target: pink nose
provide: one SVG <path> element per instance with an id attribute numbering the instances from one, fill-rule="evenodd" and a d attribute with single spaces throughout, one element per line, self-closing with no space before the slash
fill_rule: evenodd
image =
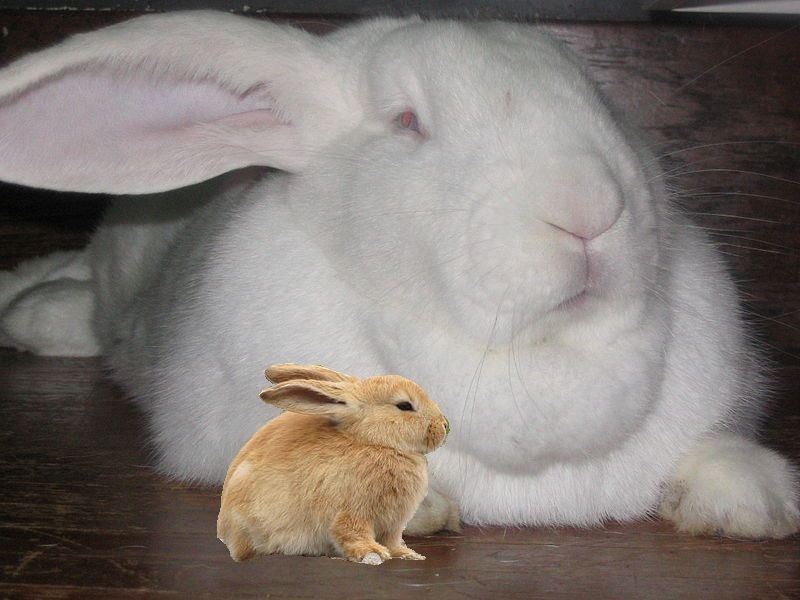
<path id="1" fill-rule="evenodd" d="M 623 209 L 623 194 L 615 178 L 606 165 L 594 158 L 585 157 L 570 163 L 559 163 L 548 172 L 540 174 L 540 183 L 546 183 L 546 187 L 539 187 L 540 200 L 537 204 L 538 219 L 583 240 L 592 240 L 610 229 L 618 221 Z"/>

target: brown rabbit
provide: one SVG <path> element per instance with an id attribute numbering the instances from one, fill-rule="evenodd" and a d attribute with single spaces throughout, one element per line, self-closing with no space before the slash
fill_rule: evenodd
<path id="1" fill-rule="evenodd" d="M 371 377 L 361 380 L 318 366 L 283 364 L 267 368 L 266 377 L 276 385 L 263 391 L 260 398 L 286 411 L 259 428 L 231 463 L 225 480 L 217 526 L 217 537 L 226 544 L 234 560 L 240 561 L 258 554 L 338 555 L 354 561 L 377 565 L 390 558 L 425 559 L 403 544 L 402 533 L 427 491 L 427 464 L 424 455 L 442 445 L 450 427 L 438 407 L 416 383 L 395 375 Z"/>

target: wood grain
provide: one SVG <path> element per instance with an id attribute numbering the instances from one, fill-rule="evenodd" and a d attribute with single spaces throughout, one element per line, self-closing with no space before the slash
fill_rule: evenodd
<path id="1" fill-rule="evenodd" d="M 566 2 L 558 0 L 431 0 L 333 0 L 250 0 L 246 3 L 232 0 L 66 0 L 0 0 L 0 7 L 7 9 L 51 9 L 90 10 L 165 11 L 192 9 L 212 9 L 251 14 L 266 13 L 273 15 L 324 15 L 329 17 L 343 15 L 388 15 L 395 16 L 417 14 L 432 16 L 522 19 L 550 19 L 596 21 L 645 21 L 651 14 L 643 7 L 647 4 L 637 0 L 573 0 Z"/>
<path id="2" fill-rule="evenodd" d="M 234 564 L 213 534 L 220 493 L 215 489 L 191 489 L 162 480 L 150 467 L 145 420 L 104 377 L 101 362 L 87 359 L 44 359 L 0 349 L 0 598 L 237 598 L 557 598 L 800 598 L 800 545 L 797 538 L 774 542 L 753 542 L 678 535 L 665 523 L 615 524 L 596 530 L 535 530 L 469 529 L 462 535 L 429 537 L 412 543 L 430 558 L 423 563 L 392 561 L 377 569 L 321 558 L 264 557 L 241 565 Z M 797 302 L 800 283 L 800 103 L 800 31 L 761 27 L 706 27 L 679 25 L 545 25 L 587 60 L 589 72 L 621 115 L 643 131 L 655 154 L 664 154 L 670 186 L 683 191 L 679 204 L 714 235 L 745 295 L 750 318 L 775 361 L 775 410 L 765 432 L 771 444 L 800 461 L 800 307 Z M 4 185 L 0 189 L 0 268 L 8 268 L 29 256 L 84 245 L 105 203 L 105 198 L 47 193 Z M 79 31 L 129 17 L 118 13 L 36 14 L 0 12 L 0 25 L 9 31 L 0 43 L 0 63 Z M 330 21 L 310 26 L 329 30 Z"/>
<path id="3" fill-rule="evenodd" d="M 0 349 L 2 452 L 0 456 L 0 598 L 250 597 L 327 599 L 436 597 L 441 598 L 565 599 L 588 598 L 789 598 L 800 594 L 800 544 L 795 540 L 758 542 L 678 535 L 666 523 L 610 524 L 601 529 L 468 529 L 460 535 L 441 535 L 413 540 L 413 546 L 429 557 L 424 563 L 396 561 L 374 568 L 326 558 L 262 557 L 244 564 L 234 564 L 214 534 L 219 501 L 219 489 L 190 489 L 161 479 L 148 465 L 148 450 L 143 441 L 144 419 L 105 378 L 97 359 L 45 359 Z M 798 456 L 797 422 L 785 422 L 782 450 Z"/>

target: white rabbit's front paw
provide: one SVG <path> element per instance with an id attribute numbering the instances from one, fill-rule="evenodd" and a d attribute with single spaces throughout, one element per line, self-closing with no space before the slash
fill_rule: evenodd
<path id="1" fill-rule="evenodd" d="M 404 533 L 411 536 L 418 536 L 429 535 L 444 530 L 455 532 L 460 532 L 460 519 L 458 507 L 452 500 L 431 487 L 412 518 L 405 528 Z"/>
<path id="2" fill-rule="evenodd" d="M 694 533 L 715 533 L 732 537 L 759 538 L 782 538 L 796 532 L 800 527 L 800 513 L 797 494 L 798 489 L 797 474 L 791 465 L 780 455 L 748 439 L 732 435 L 721 435 L 699 445 L 681 461 L 661 500 L 660 511 L 662 516 L 674 522 L 679 531 Z"/>

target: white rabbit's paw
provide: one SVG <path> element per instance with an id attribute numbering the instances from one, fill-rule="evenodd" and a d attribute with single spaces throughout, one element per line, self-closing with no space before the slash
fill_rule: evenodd
<path id="1" fill-rule="evenodd" d="M 94 356 L 99 354 L 100 349 L 93 332 L 91 322 L 94 303 L 94 290 L 91 282 L 67 278 L 63 278 L 40 284 L 19 294 L 0 316 L 0 328 L 12 346 L 46 356 Z"/>
<path id="2" fill-rule="evenodd" d="M 430 487 L 428 493 L 421 503 L 416 512 L 405 528 L 404 533 L 411 536 L 419 536 L 430 535 L 439 531 L 446 530 L 456 532 L 460 532 L 460 521 L 458 507 L 451 499 Z"/>
<path id="3" fill-rule="evenodd" d="M 673 479 L 666 488 L 660 503 L 660 512 L 662 516 L 674 522 L 678 530 L 695 534 L 710 533 L 733 537 L 756 538 L 782 538 L 796 532 L 800 527 L 800 511 L 798 507 L 796 472 L 783 457 L 747 439 L 734 436 L 725 436 L 701 444 L 680 463 Z"/>

